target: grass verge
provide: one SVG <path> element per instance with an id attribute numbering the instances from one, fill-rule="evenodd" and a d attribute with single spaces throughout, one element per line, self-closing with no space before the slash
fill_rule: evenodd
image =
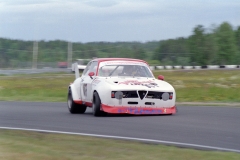
<path id="1" fill-rule="evenodd" d="M 240 102 L 240 70 L 210 70 L 188 71 L 155 71 L 154 74 L 156 77 L 160 74 L 164 75 L 166 81 L 173 85 L 176 90 L 177 96 L 177 102 Z M 52 102 L 59 101 L 66 101 L 67 89 L 70 82 L 74 81 L 74 74 L 35 74 L 33 75 L 3 76 L 0 77 L 0 100 L 30 101 L 48 101 Z"/>
<path id="2" fill-rule="evenodd" d="M 179 148 L 170 146 L 166 146 L 158 144 L 149 144 L 137 142 L 129 141 L 107 139 L 84 136 L 68 135 L 58 134 L 54 134 L 35 132 L 20 131 L 4 130 L 0 130 L 0 159 L 11 160 L 16 160 L 14 159 L 23 160 L 33 159 L 36 160 L 51 160 L 55 159 L 62 160 L 72 159 L 70 160 L 78 159 L 85 160 L 100 159 L 98 160 L 105 159 L 103 160 L 126 159 L 137 160 L 142 159 L 146 160 L 150 159 L 163 160 L 170 160 L 174 159 L 183 160 L 202 159 L 207 160 L 230 160 L 236 160 L 240 159 L 240 154 L 236 153 L 229 152 L 207 151 L 203 151 L 191 149 Z"/>
<path id="3" fill-rule="evenodd" d="M 180 102 L 240 102 L 240 91 L 239 93 L 240 85 L 240 70 L 208 70 L 188 71 L 182 70 L 180 71 L 172 71 L 164 72 L 160 71 L 154 72 L 155 76 L 161 74 L 162 74 L 166 77 L 165 80 L 174 86 L 177 96 L 177 101 Z"/>

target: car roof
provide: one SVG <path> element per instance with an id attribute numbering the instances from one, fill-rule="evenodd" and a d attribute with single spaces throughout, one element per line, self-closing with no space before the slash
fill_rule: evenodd
<path id="1" fill-rule="evenodd" d="M 146 61 L 138 59 L 126 58 L 95 58 L 97 59 L 93 59 L 92 61 L 96 61 L 100 62 L 107 61 L 129 61 L 142 62 L 148 64 Z"/>

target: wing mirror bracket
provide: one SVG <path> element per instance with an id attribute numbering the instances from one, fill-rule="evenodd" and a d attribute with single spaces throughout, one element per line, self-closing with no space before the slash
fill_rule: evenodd
<path id="1" fill-rule="evenodd" d="M 94 72 L 91 72 L 87 74 L 89 75 L 92 80 L 93 78 L 91 77 L 95 75 L 95 73 Z"/>

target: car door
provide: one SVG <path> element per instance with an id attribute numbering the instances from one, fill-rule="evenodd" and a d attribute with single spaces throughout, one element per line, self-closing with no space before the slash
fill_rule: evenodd
<path id="1" fill-rule="evenodd" d="M 94 62 L 89 62 L 89 63 L 84 71 L 82 76 L 81 89 L 82 100 L 85 102 L 91 102 L 92 96 L 92 83 L 95 78 L 95 75 L 97 70 L 98 62 L 96 61 L 92 61 Z M 91 72 L 94 72 L 94 76 L 91 76 L 87 75 Z"/>

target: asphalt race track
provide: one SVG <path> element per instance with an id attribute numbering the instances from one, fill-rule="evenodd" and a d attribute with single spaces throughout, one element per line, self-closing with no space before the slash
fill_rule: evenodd
<path id="1" fill-rule="evenodd" d="M 44 130 L 79 133 L 116 136 L 155 140 L 154 142 L 166 142 L 166 144 L 178 145 L 185 144 L 193 144 L 186 147 L 206 146 L 215 148 L 220 148 L 228 149 L 231 151 L 240 152 L 240 108 L 234 107 L 187 106 L 178 106 L 179 111 L 176 115 L 166 116 L 159 115 L 157 116 L 142 116 L 120 115 L 108 115 L 105 117 L 94 117 L 90 108 L 83 114 L 69 114 L 66 103 L 36 102 L 6 102 L 2 101 L 0 104 L 0 128 L 8 127 Z M 204 149 L 209 149 L 208 147 Z"/>

